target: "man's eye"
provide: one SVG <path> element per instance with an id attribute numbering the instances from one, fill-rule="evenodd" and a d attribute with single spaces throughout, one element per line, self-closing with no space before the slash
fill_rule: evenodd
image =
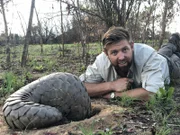
<path id="1" fill-rule="evenodd" d="M 125 48 L 121 51 L 126 52 L 127 52 L 128 48 Z"/>
<path id="2" fill-rule="evenodd" d="M 117 55 L 118 51 L 112 51 L 111 54 L 116 55 Z"/>

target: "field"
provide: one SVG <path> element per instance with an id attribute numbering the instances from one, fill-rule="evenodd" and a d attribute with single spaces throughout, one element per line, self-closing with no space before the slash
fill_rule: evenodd
<path id="1" fill-rule="evenodd" d="M 50 127 L 45 129 L 33 130 L 16 131 L 9 129 L 4 121 L 2 111 L 0 111 L 0 134 L 5 135 L 9 134 L 12 135 L 78 135 L 82 134 L 87 135 L 153 135 L 180 135 L 180 86 L 176 84 L 177 85 L 171 85 L 175 88 L 173 96 L 170 94 L 171 88 L 167 88 L 167 91 L 164 91 L 165 94 L 161 97 L 156 98 L 152 99 L 149 103 L 136 100 L 125 97 L 121 99 L 114 100 L 96 99 L 92 98 L 92 117 L 81 121 L 68 121 L 64 124 Z M 88 64 L 92 64 L 95 58 L 102 50 L 102 46 L 97 43 L 87 45 L 85 54 L 83 57 L 83 50 L 80 44 L 71 44 L 65 45 L 64 56 L 63 58 L 62 46 L 58 45 L 43 45 L 43 53 L 41 53 L 41 45 L 29 45 L 29 52 L 27 66 L 23 69 L 20 64 L 23 46 L 16 46 L 11 48 L 11 65 L 8 70 L 5 60 L 6 60 L 6 56 L 4 52 L 4 47 L 0 47 L 0 86 L 0 109 L 1 109 L 5 100 L 8 96 L 10 94 L 17 90 L 21 87 L 39 78 L 39 77 L 47 75 L 54 72 L 68 72 L 78 76 L 85 71 Z"/>

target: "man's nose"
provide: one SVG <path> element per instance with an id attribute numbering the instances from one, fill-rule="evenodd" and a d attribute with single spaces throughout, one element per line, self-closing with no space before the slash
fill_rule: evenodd
<path id="1" fill-rule="evenodd" d="M 120 52 L 118 54 L 118 58 L 119 60 L 123 60 L 125 56 L 124 53 Z"/>

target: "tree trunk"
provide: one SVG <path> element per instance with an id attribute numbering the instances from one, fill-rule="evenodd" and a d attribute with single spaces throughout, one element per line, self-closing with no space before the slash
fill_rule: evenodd
<path id="1" fill-rule="evenodd" d="M 62 48 L 63 58 L 65 56 L 64 51 L 64 35 L 63 22 L 63 17 L 62 6 L 62 2 L 60 0 L 60 6 L 61 20 L 61 31 L 62 37 L 61 35 Z"/>
<path id="2" fill-rule="evenodd" d="M 31 3 L 30 15 L 29 19 L 28 28 L 26 34 L 24 46 L 23 51 L 21 65 L 23 67 L 26 65 L 28 53 L 28 48 L 31 34 L 32 22 L 33 16 L 33 12 L 35 5 L 35 0 L 32 0 Z"/>
<path id="3" fill-rule="evenodd" d="M 7 54 L 6 59 L 6 67 L 9 68 L 10 66 L 10 49 L 9 42 L 8 29 L 6 17 L 4 6 L 4 4 L 3 0 L 0 1 L 1 3 L 1 8 L 4 22 L 5 29 L 6 43 L 5 41 L 6 45 L 6 56 Z"/>
<path id="4" fill-rule="evenodd" d="M 161 24 L 162 28 L 159 41 L 159 47 L 163 44 L 163 40 L 165 35 L 166 23 L 167 23 L 166 20 L 167 15 L 168 7 L 169 0 L 165 0 L 164 12 L 163 13 L 162 20 Z"/>
<path id="5" fill-rule="evenodd" d="M 146 12 L 148 13 L 146 18 L 147 18 L 145 21 L 145 26 L 143 28 L 142 39 L 142 43 L 146 43 L 147 39 L 147 29 L 150 24 L 150 20 L 152 15 L 153 9 L 153 5 L 152 7 L 151 3 L 149 3 L 150 7 L 150 10 Z"/>
<path id="6" fill-rule="evenodd" d="M 82 47 L 83 51 L 82 49 L 82 59 L 84 59 L 86 54 L 86 33 L 83 31 L 85 31 L 85 27 L 83 27 L 83 23 L 82 18 L 80 11 L 80 5 L 79 0 L 75 1 L 77 2 L 77 7 L 76 14 L 78 22 L 78 27 L 80 34 L 80 40 Z"/>
<path id="7" fill-rule="evenodd" d="M 155 16 L 153 14 L 152 23 L 152 44 L 153 48 L 155 45 L 154 40 L 155 42 Z"/>
<path id="8" fill-rule="evenodd" d="M 133 36 L 135 37 L 132 39 L 137 40 L 137 38 L 138 32 L 136 31 L 138 31 L 137 28 L 139 17 L 140 10 L 141 2 L 142 1 L 138 1 L 138 4 L 136 12 L 137 10 L 137 12 L 135 16 L 135 22 Z"/>
<path id="9" fill-rule="evenodd" d="M 38 23 L 38 32 L 40 36 L 40 42 L 41 50 L 41 54 L 43 54 L 43 40 L 42 29 L 40 21 L 38 15 L 36 8 L 35 7 L 35 11 Z"/>
<path id="10" fill-rule="evenodd" d="M 126 14 L 127 16 L 126 11 L 126 0 L 123 0 L 122 3 L 122 8 L 121 6 L 122 14 L 120 24 L 121 27 L 125 27 L 126 25 L 125 26 L 126 22 Z"/>

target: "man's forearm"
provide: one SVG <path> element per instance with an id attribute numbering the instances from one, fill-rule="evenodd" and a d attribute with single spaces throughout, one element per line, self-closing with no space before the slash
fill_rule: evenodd
<path id="1" fill-rule="evenodd" d="M 111 82 L 106 82 L 102 83 L 97 83 L 99 84 L 95 83 L 84 83 L 86 88 L 89 95 L 89 96 L 93 97 L 102 95 L 108 93 L 112 91 L 111 86 Z"/>
<path id="2" fill-rule="evenodd" d="M 142 88 L 137 88 L 135 89 L 122 92 L 115 92 L 115 97 L 121 97 L 125 96 L 144 100 L 149 100 L 150 96 L 150 95 L 154 94 Z M 104 96 L 106 98 L 110 98 L 110 94 L 108 94 Z"/>
<path id="3" fill-rule="evenodd" d="M 130 90 L 123 92 L 122 93 L 117 93 L 117 97 L 118 95 L 119 94 L 121 96 L 125 95 L 126 96 L 130 97 L 135 98 L 146 100 L 148 100 L 150 96 L 152 93 L 142 88 L 135 88 L 137 89 Z"/>

